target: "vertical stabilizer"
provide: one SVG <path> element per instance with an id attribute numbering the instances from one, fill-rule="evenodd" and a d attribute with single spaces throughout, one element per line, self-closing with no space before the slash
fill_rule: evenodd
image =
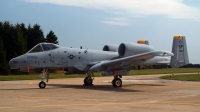
<path id="1" fill-rule="evenodd" d="M 187 50 L 187 46 L 185 36 L 174 36 L 172 48 L 172 53 L 174 53 L 174 56 L 171 57 L 171 61 L 170 63 L 171 67 L 179 67 L 189 64 L 188 54 Z"/>

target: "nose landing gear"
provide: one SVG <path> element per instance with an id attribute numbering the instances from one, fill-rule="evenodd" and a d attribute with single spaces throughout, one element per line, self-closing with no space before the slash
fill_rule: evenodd
<path id="1" fill-rule="evenodd" d="M 42 89 L 46 87 L 46 83 L 42 81 L 39 83 L 39 87 Z"/>
<path id="2" fill-rule="evenodd" d="M 42 73 L 41 74 L 41 83 L 40 81 L 39 86 L 42 90 L 43 89 L 46 87 L 46 83 L 44 82 L 45 78 L 47 83 L 49 79 L 49 70 L 47 69 L 43 69 Z"/>

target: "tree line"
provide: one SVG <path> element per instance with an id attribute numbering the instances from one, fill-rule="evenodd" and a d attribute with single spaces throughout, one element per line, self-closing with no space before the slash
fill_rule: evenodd
<path id="1" fill-rule="evenodd" d="M 29 24 L 27 28 L 24 23 L 20 23 L 14 24 L 14 25 L 7 21 L 4 22 L 0 22 L 0 74 L 6 75 L 11 73 L 13 72 L 9 70 L 9 66 L 8 64 L 10 59 L 14 58 L 27 52 L 28 51 L 37 44 L 42 42 L 46 42 L 58 44 L 58 39 L 57 37 L 51 29 L 45 38 L 44 33 L 40 25 L 36 24 L 35 24 L 32 26 Z"/>

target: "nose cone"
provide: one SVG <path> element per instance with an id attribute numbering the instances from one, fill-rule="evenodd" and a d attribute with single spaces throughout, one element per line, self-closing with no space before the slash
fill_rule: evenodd
<path id="1" fill-rule="evenodd" d="M 14 58 L 9 61 L 9 65 L 10 69 L 16 69 L 15 66 L 17 64 L 17 60 L 16 62 L 15 58 Z"/>
<path id="2" fill-rule="evenodd" d="M 25 67 L 26 65 L 26 63 L 24 63 L 26 60 L 25 55 L 20 55 L 22 56 L 19 56 L 10 60 L 9 63 L 10 69 L 20 69 Z"/>
<path id="3" fill-rule="evenodd" d="M 14 59 L 12 59 L 9 61 L 9 65 L 12 65 Z"/>

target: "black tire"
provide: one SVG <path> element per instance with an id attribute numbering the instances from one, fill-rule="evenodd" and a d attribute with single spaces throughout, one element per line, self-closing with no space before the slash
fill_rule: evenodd
<path id="1" fill-rule="evenodd" d="M 89 77 L 86 77 L 84 80 L 84 84 L 87 85 L 93 85 L 93 79 Z"/>
<path id="2" fill-rule="evenodd" d="M 39 83 L 39 87 L 42 89 L 46 87 L 46 83 L 42 81 Z"/>
<path id="3" fill-rule="evenodd" d="M 115 80 L 114 78 L 112 82 L 113 86 L 114 87 L 121 87 L 122 85 L 122 80 L 119 78 L 115 78 Z"/>

